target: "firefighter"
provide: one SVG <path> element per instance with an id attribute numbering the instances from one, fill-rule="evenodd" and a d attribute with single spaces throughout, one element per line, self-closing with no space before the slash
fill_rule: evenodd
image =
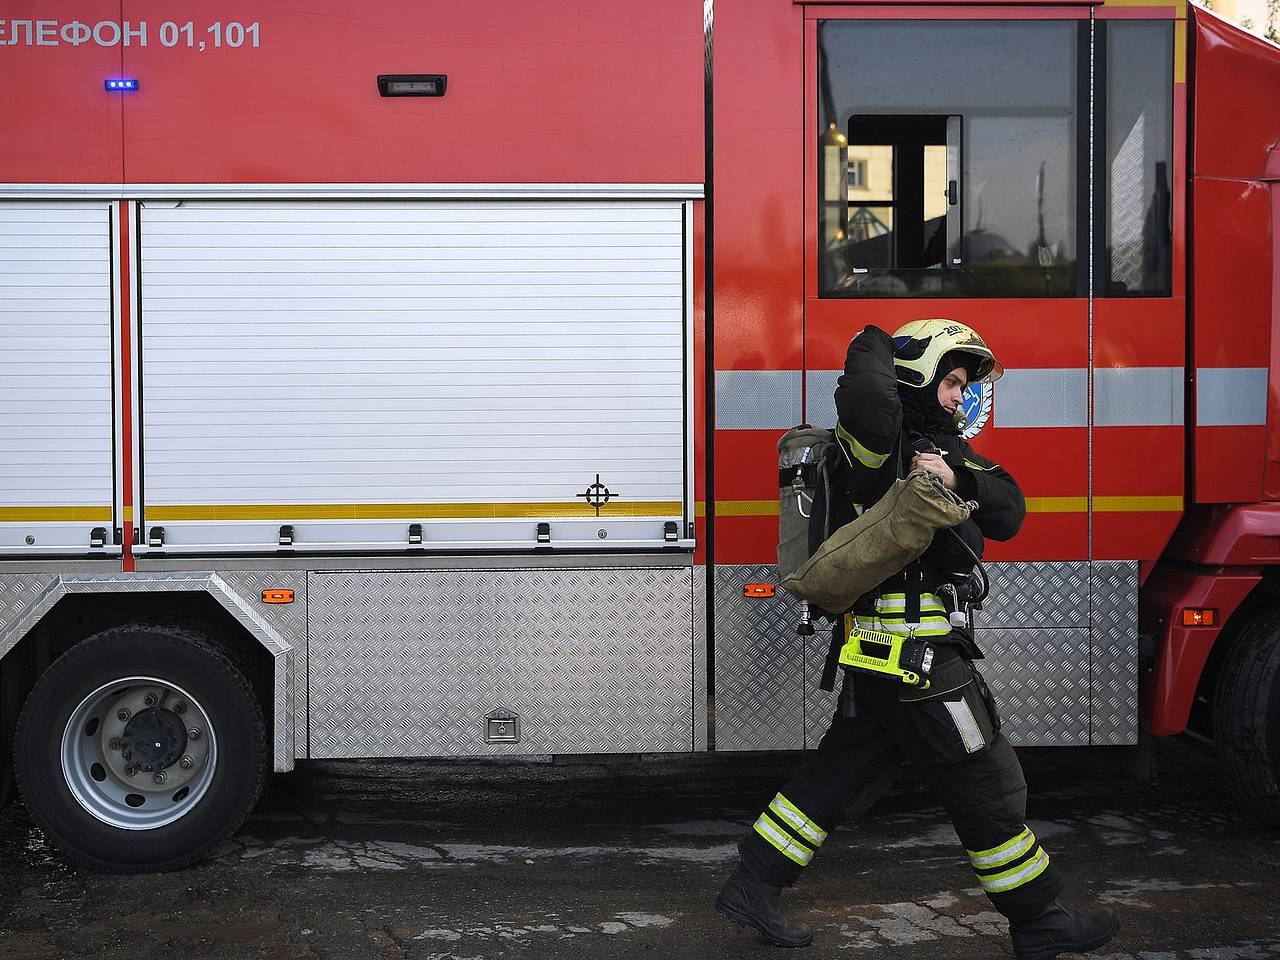
<path id="1" fill-rule="evenodd" d="M 928 688 L 922 689 L 885 677 L 846 670 L 836 713 L 816 752 L 775 796 L 739 845 L 740 862 L 715 902 L 720 914 L 758 929 L 771 943 L 801 947 L 813 942 L 810 927 L 785 919 L 780 906 L 781 889 L 795 883 L 849 806 L 891 776 L 904 757 L 940 796 L 979 882 L 997 910 L 1007 918 L 1017 959 L 1048 960 L 1062 953 L 1091 950 L 1109 942 L 1120 926 L 1110 910 L 1074 911 L 1058 903 L 1064 884 L 1043 846 L 1025 822 L 1026 784 L 1014 751 L 1002 735 L 994 701 L 972 661 L 982 656 L 956 607 L 986 537 L 1005 541 L 1018 532 L 1025 515 L 1025 500 L 1013 477 L 1004 468 L 974 452 L 958 434 L 959 407 L 967 384 L 994 382 L 1004 371 L 987 345 L 969 326 L 933 318 L 910 322 L 891 336 L 871 325 L 852 340 L 835 395 L 838 418 L 836 436 L 843 456 L 832 498 L 831 530 L 877 501 L 899 475 L 920 468 L 978 507 L 955 532 L 940 531 L 922 558 L 860 599 L 849 617 L 838 617 L 831 650 L 836 658 L 847 632 L 857 625 L 928 640 L 936 651 Z"/>

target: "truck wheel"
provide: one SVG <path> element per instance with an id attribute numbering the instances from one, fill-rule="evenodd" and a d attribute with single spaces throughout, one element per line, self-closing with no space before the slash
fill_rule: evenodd
<path id="1" fill-rule="evenodd" d="M 1214 741 L 1220 764 L 1233 793 L 1246 812 L 1261 821 L 1280 827 L 1280 611 L 1271 611 L 1255 618 L 1243 628 L 1221 666 L 1214 697 Z"/>
<path id="2" fill-rule="evenodd" d="M 180 627 L 139 624 L 111 628 L 83 641 L 53 662 L 28 695 L 19 719 L 15 741 L 15 774 L 28 811 L 50 839 L 71 857 L 102 871 L 131 872 L 174 869 L 192 863 L 235 831 L 256 802 L 266 777 L 265 727 L 261 709 L 245 676 L 204 635 Z"/>

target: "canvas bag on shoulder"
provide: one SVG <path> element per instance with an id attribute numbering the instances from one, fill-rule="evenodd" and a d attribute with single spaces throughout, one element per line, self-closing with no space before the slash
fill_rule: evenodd
<path id="1" fill-rule="evenodd" d="M 924 553 L 938 530 L 956 526 L 971 515 L 969 506 L 950 495 L 933 475 L 918 469 L 904 479 L 895 480 L 887 493 L 861 515 L 826 539 L 813 556 L 791 574 L 781 577 L 781 585 L 792 594 L 834 614 L 849 610 L 860 596 L 907 567 Z"/>

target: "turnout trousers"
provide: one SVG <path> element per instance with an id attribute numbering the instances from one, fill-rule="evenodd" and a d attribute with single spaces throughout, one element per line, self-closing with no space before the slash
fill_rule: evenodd
<path id="1" fill-rule="evenodd" d="M 839 708 L 815 752 L 767 806 L 738 847 L 745 866 L 769 884 L 793 885 L 850 805 L 889 780 L 905 757 L 940 798 L 965 849 L 971 868 L 996 909 L 1012 921 L 1035 916 L 1060 894 L 1063 884 L 1043 847 L 1025 823 L 1027 786 L 1013 748 L 1000 733 L 995 705 L 977 669 L 950 644 L 939 644 L 929 690 L 916 690 L 896 680 L 846 672 Z"/>

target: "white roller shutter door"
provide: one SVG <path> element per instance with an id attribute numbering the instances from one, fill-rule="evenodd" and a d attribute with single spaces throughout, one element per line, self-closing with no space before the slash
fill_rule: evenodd
<path id="1" fill-rule="evenodd" d="M 107 203 L 0 202 L 0 450 L 0 554 L 89 553 L 93 528 L 111 529 L 113 520 L 111 251 L 109 212 Z"/>
<path id="2" fill-rule="evenodd" d="M 410 524 L 421 524 L 424 548 L 531 547 L 540 521 L 551 524 L 551 546 L 656 546 L 687 535 L 687 213 L 678 201 L 262 202 L 145 203 L 141 219 L 144 501 L 146 526 L 163 527 L 165 551 L 277 548 L 279 527 L 290 525 L 297 549 L 406 546 Z M 610 493 L 598 516 L 589 501 Z"/>

